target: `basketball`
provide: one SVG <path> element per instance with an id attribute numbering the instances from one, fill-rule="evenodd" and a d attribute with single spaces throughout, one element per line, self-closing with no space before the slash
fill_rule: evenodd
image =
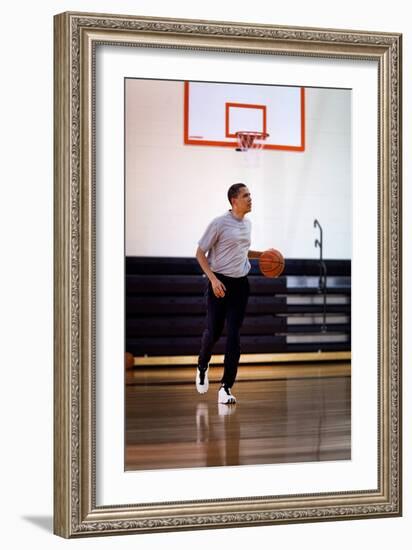
<path id="1" fill-rule="evenodd" d="M 134 367 L 134 357 L 132 353 L 126 352 L 125 355 L 125 367 L 126 369 L 130 369 Z"/>
<path id="2" fill-rule="evenodd" d="M 263 252 L 259 259 L 259 267 L 262 274 L 267 277 L 272 277 L 272 278 L 280 276 L 284 269 L 285 262 L 283 256 L 278 250 L 270 249 Z"/>

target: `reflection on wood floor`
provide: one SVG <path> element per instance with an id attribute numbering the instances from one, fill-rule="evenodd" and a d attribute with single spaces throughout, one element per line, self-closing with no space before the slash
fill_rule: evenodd
<path id="1" fill-rule="evenodd" d="M 218 405 L 217 396 L 222 368 L 211 368 L 209 393 L 200 396 L 194 388 L 194 368 L 186 368 L 134 370 L 126 376 L 126 433 L 125 470 L 266 464 L 331 460 L 348 460 L 351 456 L 351 384 L 349 363 L 318 366 L 287 366 L 287 376 L 281 367 L 241 367 L 233 392 L 239 402 L 235 405 Z"/>

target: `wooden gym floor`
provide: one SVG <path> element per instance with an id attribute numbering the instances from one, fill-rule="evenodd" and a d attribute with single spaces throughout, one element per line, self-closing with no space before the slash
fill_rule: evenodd
<path id="1" fill-rule="evenodd" d="M 232 391 L 239 402 L 235 405 L 217 405 L 217 394 L 222 367 L 209 367 L 210 386 L 208 393 L 199 396 L 194 385 L 195 367 L 140 367 L 126 372 L 126 420 L 125 470 L 142 470 L 285 463 L 335 460 L 349 460 L 351 456 L 351 391 L 350 362 L 339 361 L 326 363 L 240 366 L 236 383 Z"/>

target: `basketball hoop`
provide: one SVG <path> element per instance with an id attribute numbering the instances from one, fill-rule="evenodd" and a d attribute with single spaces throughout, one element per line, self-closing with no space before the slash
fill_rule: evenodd
<path id="1" fill-rule="evenodd" d="M 250 150 L 260 151 L 264 147 L 264 142 L 270 134 L 264 132 L 248 131 L 236 131 L 237 145 L 238 143 L 237 151 L 246 152 Z"/>
<path id="2" fill-rule="evenodd" d="M 237 145 L 236 151 L 245 153 L 243 157 L 247 167 L 252 168 L 256 168 L 260 166 L 261 154 L 265 141 L 269 135 L 267 132 L 247 131 L 236 131 Z"/>

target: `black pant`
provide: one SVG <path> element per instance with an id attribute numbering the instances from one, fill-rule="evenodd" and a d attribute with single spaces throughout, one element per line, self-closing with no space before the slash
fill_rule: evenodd
<path id="1" fill-rule="evenodd" d="M 206 327 L 202 335 L 201 348 L 199 355 L 199 364 L 201 368 L 206 368 L 211 358 L 213 346 L 217 342 L 221 335 L 224 327 L 225 319 L 227 326 L 227 337 L 224 362 L 224 371 L 221 383 L 230 388 L 235 382 L 241 350 L 240 345 L 240 330 L 245 314 L 249 293 L 249 284 L 247 276 L 236 278 L 226 276 L 219 273 L 215 273 L 218 279 L 223 283 L 226 288 L 225 296 L 222 298 L 217 298 L 214 294 L 210 281 L 206 292 L 207 308 Z"/>

